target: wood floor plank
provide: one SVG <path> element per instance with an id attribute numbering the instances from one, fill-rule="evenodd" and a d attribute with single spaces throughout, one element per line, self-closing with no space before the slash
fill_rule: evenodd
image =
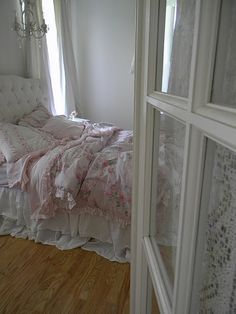
<path id="1" fill-rule="evenodd" d="M 54 247 L 45 245 L 37 244 L 29 240 L 17 239 L 7 236 L 0 236 L 0 313 L 13 314 L 39 313 L 52 314 L 78 313 L 85 314 L 93 313 L 110 314 L 116 313 L 129 314 L 129 283 L 130 269 L 129 264 L 121 264 L 108 261 L 95 253 L 77 249 L 66 251 L 61 251 Z"/>

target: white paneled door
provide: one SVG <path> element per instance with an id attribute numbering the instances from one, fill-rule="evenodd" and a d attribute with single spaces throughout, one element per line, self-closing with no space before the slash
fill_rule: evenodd
<path id="1" fill-rule="evenodd" d="M 207 313 L 236 313 L 236 233 L 234 227 L 236 212 L 236 0 L 137 0 L 135 91 L 135 135 L 132 226 L 131 313 L 136 314 L 154 313 L 153 296 L 157 301 L 160 313 L 168 314 Z"/>

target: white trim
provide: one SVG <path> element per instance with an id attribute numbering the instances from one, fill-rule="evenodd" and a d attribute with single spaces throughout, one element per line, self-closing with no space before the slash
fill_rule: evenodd
<path id="1" fill-rule="evenodd" d="M 220 142 L 225 143 L 224 145 L 230 146 L 233 150 L 236 149 L 236 124 L 234 124 L 234 127 L 229 125 L 223 124 L 222 121 L 217 121 L 209 118 L 198 113 L 194 113 L 185 111 L 179 108 L 166 103 L 160 101 L 155 98 L 150 98 L 152 97 L 147 96 L 147 101 L 160 111 L 163 111 L 172 116 L 175 117 L 181 121 L 194 125 L 196 128 L 200 129 L 205 133 L 211 138 L 215 140 Z M 208 110 L 207 108 L 201 108 L 197 110 L 206 114 Z"/>
<path id="2" fill-rule="evenodd" d="M 175 274 L 174 295 L 174 299 L 173 306 L 174 310 L 176 307 L 176 303 L 181 302 L 178 299 L 177 295 L 179 291 L 177 290 L 181 280 L 181 272 L 180 270 L 182 261 L 183 262 L 185 262 L 182 257 L 182 252 L 184 224 L 184 213 L 185 215 L 184 208 L 184 201 L 186 186 L 187 167 L 188 163 L 188 156 L 190 140 L 190 126 L 186 124 L 185 137 L 184 154 L 182 178 L 181 182 L 181 196 L 180 201 L 179 220 L 178 231 L 177 248 L 177 252 L 175 270 Z"/>
<path id="3" fill-rule="evenodd" d="M 198 221 L 199 205 L 201 197 L 201 186 L 204 161 L 205 151 L 205 147 L 203 144 L 203 136 L 198 130 L 192 127 L 188 126 L 187 134 L 188 132 L 190 137 L 185 139 L 188 141 L 187 158 L 185 159 L 183 183 L 182 198 L 183 206 L 183 210 L 180 221 L 178 244 L 179 247 L 177 259 L 176 273 L 177 273 L 175 289 L 174 309 L 175 309 L 174 313 L 183 314 L 191 313 L 189 310 L 192 287 L 192 279 L 193 267 L 195 256 L 195 250 L 196 236 L 198 225 Z"/>
<path id="4" fill-rule="evenodd" d="M 158 186 L 158 171 L 159 163 L 158 165 L 159 159 L 159 146 L 160 134 L 159 130 L 160 120 L 160 115 L 161 113 L 156 108 L 152 107 L 152 111 L 154 116 L 153 137 L 153 144 L 150 148 L 152 151 L 152 168 L 150 169 L 152 173 L 151 180 L 152 183 L 151 188 L 151 206 L 150 211 L 151 211 L 149 236 L 151 237 L 155 237 L 156 235 L 157 230 L 156 221 L 156 205 Z"/>
<path id="5" fill-rule="evenodd" d="M 194 111 L 193 110 L 193 100 L 195 89 L 195 82 L 197 67 L 198 66 L 197 61 L 198 38 L 199 35 L 200 23 L 201 0 L 196 0 L 195 16 L 194 27 L 194 34 L 193 43 L 192 54 L 191 65 L 189 87 L 189 96 L 187 110 L 190 112 Z"/>
<path id="6" fill-rule="evenodd" d="M 236 126 L 236 110 L 229 107 L 224 107 L 213 104 L 207 104 L 206 106 L 202 106 L 197 109 L 196 112 L 198 114 L 205 117 L 219 122 L 234 127 Z"/>
<path id="7" fill-rule="evenodd" d="M 146 210 L 143 216 L 143 236 L 145 237 L 150 235 L 150 228 L 151 208 L 152 201 L 151 197 L 152 185 L 152 180 L 151 180 L 153 172 L 153 152 L 152 148 L 154 144 L 153 142 L 154 140 L 154 136 L 153 132 L 154 126 L 154 119 L 155 117 L 153 108 L 148 104 L 147 105 L 147 121 L 150 122 L 146 124 L 146 137 L 145 144 L 146 142 L 145 153 L 145 171 L 144 178 L 145 186 L 143 191 L 144 193 L 144 207 Z"/>
<path id="8" fill-rule="evenodd" d="M 235 117 L 236 115 L 236 108 L 224 105 L 220 105 L 212 103 L 208 103 L 206 106 L 209 108 L 216 109 L 214 110 L 219 110 L 221 112 L 233 113 Z M 219 120 L 220 122 L 220 119 Z"/>
<path id="9" fill-rule="evenodd" d="M 173 95 L 163 93 L 155 91 L 153 92 L 148 94 L 149 97 L 153 98 L 162 102 L 164 102 L 173 106 L 180 107 L 178 108 L 187 110 L 188 99 L 186 98 L 181 97 Z"/>
<path id="10" fill-rule="evenodd" d="M 150 162 L 148 176 L 149 174 L 151 179 L 150 182 L 151 183 L 150 190 L 150 213 L 146 216 L 148 216 L 148 220 L 149 230 L 148 235 L 153 236 L 156 234 L 156 221 L 155 216 L 156 212 L 155 208 L 156 208 L 157 186 L 157 174 L 158 170 L 159 150 L 159 128 L 157 128 L 157 124 L 158 126 L 160 122 L 160 113 L 155 110 L 154 108 L 149 106 L 149 114 L 153 116 L 152 122 L 150 126 L 149 127 L 149 133 L 152 138 L 150 142 L 151 145 L 150 150 L 152 153 Z M 147 147 L 148 151 L 149 147 Z M 155 145 L 154 143 L 155 140 Z"/>
<path id="11" fill-rule="evenodd" d="M 165 5 L 165 1 L 161 0 L 156 1 L 152 0 L 153 4 L 153 12 L 151 12 L 152 17 L 156 11 L 156 18 L 157 19 L 153 18 L 153 22 L 151 25 L 151 30 L 150 34 L 152 34 L 152 41 L 154 42 L 155 46 L 153 47 L 153 51 L 149 50 L 151 51 L 149 52 L 154 54 L 154 58 L 153 60 L 149 60 L 150 67 L 154 70 L 153 82 L 153 86 L 149 88 L 149 91 L 153 91 L 157 90 L 161 91 L 162 84 L 163 66 L 164 41 L 165 33 L 164 35 L 165 27 L 165 12 L 166 10 Z M 157 52 L 157 46 L 158 46 L 162 48 L 158 50 Z"/>
<path id="12" fill-rule="evenodd" d="M 146 261 L 144 257 L 142 242 L 144 227 L 143 223 L 144 207 L 144 197 L 143 192 L 145 187 L 144 183 L 145 169 L 145 165 L 144 161 L 145 157 L 146 121 L 146 101 L 148 73 L 148 52 L 149 38 L 145 35 L 149 33 L 150 1 L 136 0 L 136 37 L 135 70 L 135 105 L 134 124 L 135 128 L 134 137 L 134 152 L 133 156 L 134 165 L 133 188 L 132 217 L 132 224 L 131 228 L 132 232 L 131 239 L 131 247 L 132 251 L 131 262 L 131 289 L 130 310 L 132 314 L 141 314 L 146 313 L 146 308 L 148 295 L 148 270 Z"/>
<path id="13" fill-rule="evenodd" d="M 205 240 L 206 236 L 205 229 L 206 220 L 208 213 L 208 203 L 210 194 L 212 175 L 214 152 L 213 142 L 208 142 L 204 137 L 204 157 L 202 161 L 202 190 L 199 194 L 199 205 L 197 210 L 199 214 L 198 224 L 195 226 L 196 230 L 196 244 L 193 246 L 196 247 L 195 257 L 192 264 L 192 272 L 191 270 L 193 280 L 192 283 L 192 293 L 189 299 L 189 309 L 190 313 L 194 312 L 198 313 L 199 303 L 199 299 L 198 297 L 199 293 L 199 289 L 202 282 L 202 265 L 204 249 Z"/>
<path id="14" fill-rule="evenodd" d="M 166 269 L 163 258 L 162 258 L 160 250 L 156 240 L 154 237 L 149 237 L 152 248 L 153 251 L 155 256 L 156 262 L 159 268 L 159 272 L 161 273 L 161 286 L 164 288 L 163 293 L 165 293 L 165 296 L 166 300 L 169 300 L 169 304 L 171 308 L 172 307 L 173 301 L 173 296 L 174 288 L 170 281 L 169 276 Z M 156 285 L 159 286 L 160 282 L 158 282 L 160 281 L 156 282 Z"/>
<path id="15" fill-rule="evenodd" d="M 159 21 L 158 10 L 158 6 L 162 0 L 150 0 L 150 19 L 149 30 L 150 28 L 149 35 L 149 50 L 148 48 L 149 53 L 148 60 L 149 60 L 148 75 L 148 87 L 147 94 L 148 94 L 155 90 L 156 78 L 156 68 L 158 60 L 161 57 L 156 55 L 156 50 L 158 39 L 159 39 L 157 35 L 158 33 L 158 25 Z"/>
<path id="16" fill-rule="evenodd" d="M 156 257 L 151 241 L 149 237 L 144 237 L 143 241 L 143 245 L 145 253 L 146 258 L 149 266 L 149 269 L 152 280 L 153 286 L 158 302 L 159 308 L 161 313 L 165 314 L 169 313 L 168 314 L 172 312 L 170 302 L 166 294 L 166 289 L 163 281 L 161 272 L 159 271 L 159 267 L 157 262 Z"/>
<path id="17" fill-rule="evenodd" d="M 142 31 L 143 25 L 143 2 L 140 0 L 136 0 L 136 22 L 135 45 L 135 67 L 134 76 L 135 74 L 134 83 L 134 104 L 135 102 L 134 111 L 134 129 L 136 130 L 134 134 L 134 144 L 133 165 L 132 198 L 132 209 L 131 232 L 131 268 L 130 295 L 130 313 L 136 313 L 136 299 L 140 297 L 140 292 L 141 278 L 137 274 L 139 269 L 142 264 L 140 253 L 140 248 L 138 236 L 138 200 L 136 195 L 138 195 L 139 183 L 139 154 L 134 154 L 140 150 L 139 137 L 140 139 L 140 113 L 142 105 L 141 104 L 142 94 L 144 81 L 142 73 L 143 71 L 143 52 L 142 48 L 143 40 L 143 35 Z"/>
<path id="18" fill-rule="evenodd" d="M 212 79 L 214 66 L 217 35 L 217 31 L 218 29 L 217 25 L 219 17 L 220 1 L 222 0 L 214 0 L 214 2 L 210 0 L 201 0 L 199 4 L 200 6 L 199 10 L 200 10 L 198 18 L 199 19 L 198 24 L 199 29 L 195 31 L 197 31 L 197 43 L 195 43 L 196 57 L 195 75 L 193 95 L 193 110 L 196 111 L 199 106 L 207 104 L 209 102 L 211 91 L 212 85 L 211 81 Z"/>
<path id="19" fill-rule="evenodd" d="M 163 111 L 169 114 L 170 115 L 177 117 L 180 121 L 185 121 L 187 118 L 187 111 L 184 110 L 176 106 L 174 106 L 168 103 L 163 102 L 155 98 L 148 96 L 146 98 L 148 103 L 149 103 L 154 107 L 160 111 Z"/>
<path id="20" fill-rule="evenodd" d="M 208 118 L 200 116 L 196 114 L 190 114 L 188 118 L 188 123 L 189 123 L 193 124 L 196 128 L 200 129 L 209 137 L 216 141 L 219 141 L 225 145 L 230 146 L 234 151 L 236 148 L 236 127 L 233 127 L 225 125 L 217 121 L 211 120 Z"/>

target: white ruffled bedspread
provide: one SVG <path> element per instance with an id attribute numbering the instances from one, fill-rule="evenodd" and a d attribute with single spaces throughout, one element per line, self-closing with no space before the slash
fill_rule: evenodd
<path id="1" fill-rule="evenodd" d="M 108 124 L 101 123 L 97 124 L 87 124 L 80 138 L 75 140 L 66 139 L 60 140 L 55 139 L 55 143 L 48 148 L 40 151 L 28 153 L 15 162 L 8 163 L 8 179 L 10 187 L 17 187 L 29 193 L 30 206 L 32 211 L 31 216 L 34 219 L 48 219 L 54 217 L 62 210 L 71 213 L 96 215 L 104 217 L 109 221 L 113 221 L 117 223 L 122 227 L 130 226 L 131 212 L 131 178 L 132 166 L 131 162 L 132 156 L 132 131 L 125 131 Z"/>

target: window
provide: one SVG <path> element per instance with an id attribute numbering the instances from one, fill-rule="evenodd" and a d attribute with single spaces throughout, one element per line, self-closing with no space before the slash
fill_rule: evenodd
<path id="1" fill-rule="evenodd" d="M 52 0 L 42 0 L 42 5 L 45 19 L 49 25 L 49 31 L 46 36 L 48 50 L 50 71 L 54 101 L 55 105 L 56 115 L 63 115 L 66 113 L 65 102 L 65 77 L 63 60 L 60 56 L 60 51 L 58 41 L 58 36 L 55 16 L 54 5 Z"/>
<path id="2" fill-rule="evenodd" d="M 165 24 L 164 45 L 163 65 L 162 82 L 162 92 L 163 92 L 167 93 L 168 89 L 168 85 L 170 72 L 171 58 L 173 40 L 173 36 L 175 27 L 176 15 L 176 11 L 177 5 L 176 0 L 170 0 L 168 1 L 167 2 L 166 11 Z"/>

